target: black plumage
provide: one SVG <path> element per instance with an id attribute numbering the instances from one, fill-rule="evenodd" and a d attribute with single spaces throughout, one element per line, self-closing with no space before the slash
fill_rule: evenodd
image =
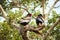
<path id="1" fill-rule="evenodd" d="M 44 21 L 42 18 L 42 15 L 40 13 L 36 19 L 36 23 L 38 26 L 40 22 L 41 25 Z"/>
<path id="2" fill-rule="evenodd" d="M 21 19 L 23 20 L 18 21 L 18 23 L 24 26 L 25 26 L 30 22 L 31 18 L 31 14 L 26 14 L 28 15 L 24 18 Z"/>
<path id="3" fill-rule="evenodd" d="M 30 21 L 26 22 L 22 22 L 18 21 L 18 23 L 24 26 L 26 26 L 29 22 Z M 27 21 L 27 20 L 26 19 L 26 21 Z"/>

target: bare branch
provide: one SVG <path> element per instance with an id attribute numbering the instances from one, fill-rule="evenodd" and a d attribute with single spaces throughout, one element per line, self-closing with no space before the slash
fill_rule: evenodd
<path id="1" fill-rule="evenodd" d="M 45 0 L 43 0 L 42 2 L 43 12 L 43 16 L 45 20 Z"/>
<path id="2" fill-rule="evenodd" d="M 34 28 L 33 26 L 29 26 L 27 30 L 25 27 L 25 31 L 29 31 L 34 32 L 37 34 L 41 35 L 42 37 L 43 34 L 39 32 L 39 31 L 43 29 L 45 27 L 40 27 Z"/>
<path id="3" fill-rule="evenodd" d="M 40 5 L 40 3 L 39 3 L 36 7 L 35 5 L 33 10 L 36 10 L 34 9 Z"/>
<path id="4" fill-rule="evenodd" d="M 51 31 L 51 29 L 52 31 L 54 27 L 59 23 L 60 23 L 60 18 L 53 24 L 55 25 L 53 25 L 48 29 L 46 34 L 44 35 L 43 39 L 45 40 L 47 36 L 48 36 Z"/>
<path id="5" fill-rule="evenodd" d="M 20 6 L 13 6 L 16 8 L 21 8 L 28 12 L 29 14 L 30 12 L 29 13 L 28 9 L 25 5 L 25 8 L 24 8 Z"/>
<path id="6" fill-rule="evenodd" d="M 49 16 L 51 11 L 59 0 L 56 0 L 52 6 L 51 7 L 49 11 L 48 12 L 48 16 Z"/>
<path id="7" fill-rule="evenodd" d="M 38 28 L 31 27 L 30 30 L 33 30 L 38 31 L 43 29 L 45 27 L 43 26 L 41 27 L 36 27 Z"/>
<path id="8" fill-rule="evenodd" d="M 0 8 L 2 12 L 2 16 L 5 18 L 7 18 L 6 13 L 3 8 L 1 4 L 0 7 Z"/>
<path id="9" fill-rule="evenodd" d="M 59 6 L 53 8 L 59 8 L 60 6 L 59 4 Z"/>
<path id="10" fill-rule="evenodd" d="M 0 4 L 0 8 L 2 12 L 2 16 L 8 20 L 9 21 L 7 18 L 6 13 Z M 16 28 L 16 29 L 20 29 L 20 26 L 13 22 L 13 23 L 10 24 Z"/>
<path id="11" fill-rule="evenodd" d="M 33 32 L 42 36 L 43 34 L 39 32 L 40 31 L 33 29 L 28 30 L 32 32 Z"/>
<path id="12" fill-rule="evenodd" d="M 17 24 L 13 22 L 11 25 L 17 29 L 20 30 L 20 25 Z"/>
<path id="13" fill-rule="evenodd" d="M 45 7 L 44 3 L 45 5 L 45 0 L 42 1 L 43 9 L 43 14 L 45 13 L 44 10 L 45 12 Z"/>

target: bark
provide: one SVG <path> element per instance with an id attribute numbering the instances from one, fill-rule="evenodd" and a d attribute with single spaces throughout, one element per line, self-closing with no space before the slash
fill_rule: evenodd
<path id="1" fill-rule="evenodd" d="M 43 12 L 43 16 L 45 20 L 45 0 L 43 0 L 42 2 Z"/>
<path id="2" fill-rule="evenodd" d="M 1 5 L 0 4 L 0 9 L 2 12 L 2 16 L 7 19 L 7 18 L 6 15 L 7 17 L 6 13 Z"/>
<path id="3" fill-rule="evenodd" d="M 21 37 L 22 35 L 23 40 L 29 40 L 27 36 L 27 31 L 25 31 L 24 27 L 21 27 L 20 31 Z"/>

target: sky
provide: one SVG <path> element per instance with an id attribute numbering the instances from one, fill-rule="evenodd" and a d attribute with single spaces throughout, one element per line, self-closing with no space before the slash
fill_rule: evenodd
<path id="1" fill-rule="evenodd" d="M 55 9 L 57 13 L 59 13 L 60 15 L 60 7 Z M 58 6 L 60 5 L 60 1 L 55 5 Z"/>
<path id="2" fill-rule="evenodd" d="M 45 12 L 47 13 L 54 2 L 56 0 L 49 0 L 49 3 L 46 8 Z M 55 9 L 58 14 L 60 14 L 60 7 L 56 8 Z M 42 14 L 42 10 L 43 9 L 39 8 L 39 6 L 34 10 L 37 11 L 35 10 L 40 10 Z M 0 18 L 0 22 L 4 21 L 5 19 L 1 17 Z M 14 8 L 13 8 L 12 11 L 15 12 L 15 11 L 20 9 Z M 60 0 L 55 6 L 55 7 L 60 5 Z M 27 14 L 26 10 L 23 15 L 25 16 Z"/>
<path id="3" fill-rule="evenodd" d="M 60 13 L 60 7 L 56 8 L 55 9 L 58 14 Z M 48 6 L 53 4 L 54 2 L 54 0 L 50 0 Z M 60 5 L 60 1 L 58 2 L 57 3 L 55 6 L 56 7 Z"/>

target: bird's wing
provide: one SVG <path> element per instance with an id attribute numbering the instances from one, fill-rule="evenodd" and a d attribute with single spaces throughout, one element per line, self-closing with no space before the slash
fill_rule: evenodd
<path id="1" fill-rule="evenodd" d="M 43 19 L 39 18 L 38 19 L 39 21 L 44 22 Z"/>
<path id="2" fill-rule="evenodd" d="M 29 22 L 31 20 L 22 20 L 19 22 Z"/>

